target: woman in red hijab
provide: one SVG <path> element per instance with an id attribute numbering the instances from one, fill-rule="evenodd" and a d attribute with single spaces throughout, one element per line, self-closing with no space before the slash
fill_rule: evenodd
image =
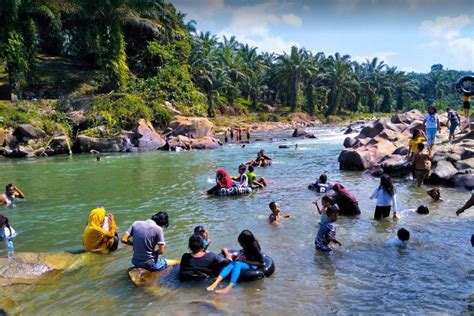
<path id="1" fill-rule="evenodd" d="M 216 194 L 219 190 L 223 188 L 228 189 L 234 186 L 234 182 L 227 173 L 224 169 L 220 169 L 216 170 L 216 185 L 210 189 L 205 193 L 210 194 Z"/>
<path id="2" fill-rule="evenodd" d="M 339 208 L 339 215 L 352 216 L 358 215 L 361 213 L 360 211 L 358 202 L 354 195 L 346 188 L 342 185 L 338 183 L 335 183 L 332 189 L 335 193 L 333 197 L 333 204 L 337 204 Z"/>

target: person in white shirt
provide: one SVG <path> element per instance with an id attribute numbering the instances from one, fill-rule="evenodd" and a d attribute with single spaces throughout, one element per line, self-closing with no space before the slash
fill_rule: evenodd
<path id="1" fill-rule="evenodd" d="M 404 228 L 400 228 L 397 233 L 397 237 L 395 237 L 391 239 L 387 242 L 389 244 L 388 245 L 400 248 L 406 248 L 407 244 L 407 242 L 410 238 L 410 232 Z"/>
<path id="2" fill-rule="evenodd" d="M 2 215 L 0 218 L 0 239 L 11 238 L 15 237 L 16 233 L 14 229 L 10 226 L 8 217 L 6 215 Z"/>
<path id="3" fill-rule="evenodd" d="M 377 199 L 376 207 L 374 215 L 374 219 L 379 219 L 388 217 L 390 215 L 390 211 L 393 210 L 393 218 L 396 219 L 397 217 L 396 215 L 397 209 L 396 192 L 392 182 L 390 176 L 386 174 L 382 175 L 379 187 L 375 189 L 373 193 L 370 197 L 370 199 Z"/>
<path id="4" fill-rule="evenodd" d="M 425 116 L 424 120 L 425 132 L 427 136 L 427 141 L 429 152 L 429 156 L 431 156 L 432 150 L 435 143 L 436 137 L 437 132 L 440 131 L 440 125 L 439 116 L 438 116 L 436 107 L 432 105 L 431 104 L 428 108 L 428 112 Z"/>

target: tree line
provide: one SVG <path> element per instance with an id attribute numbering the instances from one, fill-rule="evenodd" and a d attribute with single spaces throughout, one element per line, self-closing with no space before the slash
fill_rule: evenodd
<path id="1" fill-rule="evenodd" d="M 457 80 L 468 72 L 444 69 L 441 64 L 433 65 L 429 74 L 407 73 L 385 63 L 377 58 L 360 62 L 352 61 L 350 55 L 315 53 L 303 48 L 292 47 L 289 52 L 281 54 L 259 52 L 257 48 L 239 42 L 233 37 L 220 39 L 208 32 L 197 33 L 195 21 L 186 22 L 186 15 L 176 10 L 173 5 L 161 0 L 5 0 L 0 3 L 0 58 L 6 66 L 11 92 L 21 96 L 36 79 L 36 58 L 39 53 L 54 56 L 61 56 L 86 63 L 98 70 L 97 93 L 114 91 L 140 94 L 145 99 L 173 102 L 181 107 L 193 107 L 203 103 L 209 116 L 213 116 L 221 105 L 235 106 L 245 99 L 253 110 L 267 111 L 265 105 L 292 111 L 303 110 L 311 115 L 323 113 L 327 116 L 343 112 L 385 112 L 400 111 L 415 107 L 420 108 L 430 104 L 457 106 L 462 102 L 454 87 Z"/>

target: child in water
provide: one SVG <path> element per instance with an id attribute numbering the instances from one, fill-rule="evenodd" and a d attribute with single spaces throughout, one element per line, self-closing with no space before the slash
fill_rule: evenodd
<path id="1" fill-rule="evenodd" d="M 225 257 L 232 262 L 224 268 L 222 270 L 216 281 L 207 288 L 208 291 L 214 291 L 223 280 L 230 275 L 230 284 L 225 288 L 215 292 L 219 294 L 228 294 L 230 291 L 237 282 L 240 276 L 241 271 L 260 268 L 264 267 L 265 265 L 260 245 L 250 230 L 243 230 L 238 238 L 238 242 L 243 249 L 236 258 L 232 258 L 230 252 L 225 248 L 221 249 Z"/>
<path id="2" fill-rule="evenodd" d="M 441 202 L 444 200 L 441 197 L 441 192 L 440 188 L 432 188 L 434 189 L 427 190 L 426 193 L 432 198 L 433 202 Z"/>
<path id="3" fill-rule="evenodd" d="M 281 215 L 281 211 L 280 204 L 276 202 L 270 202 L 269 205 L 269 207 L 272 212 L 269 216 L 268 221 L 271 224 L 278 224 L 278 221 L 283 218 L 289 218 L 291 217 L 289 214 Z"/>
<path id="4" fill-rule="evenodd" d="M 390 177 L 386 174 L 381 176 L 379 188 L 378 186 L 370 197 L 370 199 L 377 199 L 376 207 L 374 215 L 374 219 L 379 219 L 388 217 L 390 215 L 390 211 L 393 210 L 393 218 L 396 219 L 397 205 L 396 192 Z"/>
<path id="5" fill-rule="evenodd" d="M 423 143 L 419 143 L 418 146 L 418 153 L 415 154 L 413 158 L 413 163 L 415 166 L 415 170 L 417 182 L 417 186 L 420 187 L 423 183 L 424 178 L 427 176 L 431 167 L 431 163 L 430 156 L 429 154 L 424 153 L 425 146 Z"/>
<path id="6" fill-rule="evenodd" d="M 203 238 L 204 250 L 205 251 L 207 251 L 208 248 L 211 243 L 211 241 L 209 237 L 209 233 L 207 229 L 203 226 L 199 225 L 201 226 L 196 226 L 194 229 L 194 234 L 199 235 Z"/>
<path id="7" fill-rule="evenodd" d="M 0 218 L 0 240 L 7 238 L 10 238 L 15 237 L 16 233 L 14 229 L 10 226 L 8 217 L 6 215 L 2 215 Z"/>
<path id="8" fill-rule="evenodd" d="M 331 200 L 330 196 L 326 195 L 324 195 L 321 200 L 321 203 L 322 205 L 320 209 L 318 202 L 318 199 L 316 199 L 313 203 L 316 207 L 318 212 L 321 216 L 320 223 L 323 223 L 328 221 L 327 213 L 327 209 L 331 206 Z"/>
<path id="9" fill-rule="evenodd" d="M 342 246 L 341 242 L 335 238 L 336 236 L 336 231 L 335 227 L 333 223 L 337 221 L 338 211 L 337 207 L 333 206 L 328 208 L 326 213 L 329 220 L 321 224 L 315 240 L 315 245 L 316 249 L 329 254 L 332 250 L 329 244 L 332 242 Z"/>
<path id="10" fill-rule="evenodd" d="M 410 238 L 410 232 L 404 228 L 400 228 L 397 233 L 397 237 L 395 237 L 389 240 L 388 243 L 391 246 L 393 246 L 401 248 L 406 248 L 407 244 L 407 242 Z"/>

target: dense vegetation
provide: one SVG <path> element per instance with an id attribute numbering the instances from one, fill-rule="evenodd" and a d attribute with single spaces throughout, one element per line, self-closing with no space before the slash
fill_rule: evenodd
<path id="1" fill-rule="evenodd" d="M 314 53 L 302 48 L 292 47 L 290 52 L 279 55 L 258 52 L 256 48 L 237 42 L 234 37 L 219 39 L 208 32 L 196 34 L 194 21 L 185 23 L 185 14 L 176 11 L 173 5 L 161 0 L 152 1 L 144 0 L 5 0 L 0 3 L 0 58 L 7 70 L 10 91 L 21 99 L 33 95 L 38 98 L 46 97 L 32 91 L 38 80 L 38 54 L 62 57 L 89 65 L 97 74 L 90 83 L 94 88 L 94 93 L 125 93 L 127 99 L 120 97 L 109 97 L 95 103 L 95 108 L 106 109 L 113 100 L 117 100 L 117 106 L 123 107 L 140 105 L 147 117 L 167 120 L 167 114 L 156 104 L 170 101 L 186 114 L 203 114 L 207 111 L 208 116 L 214 116 L 217 110 L 224 112 L 230 108 L 234 114 L 251 110 L 264 114 L 275 109 L 281 112 L 303 110 L 312 115 L 323 113 L 327 116 L 340 113 L 401 111 L 410 108 L 422 108 L 428 103 L 456 106 L 460 105 L 460 97 L 454 90 L 455 81 L 467 72 L 443 69 L 443 65 L 433 65 L 430 74 L 404 73 L 376 58 L 360 63 L 351 60 L 349 55 L 326 56 L 322 53 Z M 111 117 L 108 122 L 112 125 L 118 124 L 117 118 Z M 270 118 L 262 114 L 262 120 Z"/>

